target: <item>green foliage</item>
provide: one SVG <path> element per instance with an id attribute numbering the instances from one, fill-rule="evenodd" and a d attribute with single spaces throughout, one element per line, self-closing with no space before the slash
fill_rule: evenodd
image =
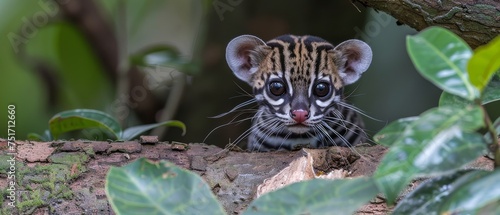
<path id="1" fill-rule="evenodd" d="M 500 77 L 493 77 L 484 90 L 483 89 L 482 95 L 481 102 L 483 105 L 500 100 Z M 472 105 L 474 102 L 449 93 L 445 91 L 441 94 L 441 96 L 439 100 L 439 106 L 449 106 L 451 105 L 464 106 L 468 104 Z"/>
<path id="2" fill-rule="evenodd" d="M 418 117 L 410 117 L 406 118 L 402 118 L 395 121 L 386 126 L 376 135 L 373 138 L 377 143 L 386 146 L 391 146 L 397 139 L 401 137 L 401 131 L 405 129 L 410 124 L 418 119 Z"/>
<path id="3" fill-rule="evenodd" d="M 295 183 L 273 192 L 268 193 L 262 196 L 251 203 L 243 215 L 263 214 L 332 214 L 333 211 L 336 214 L 351 214 L 355 212 L 357 208 L 365 204 L 377 194 L 378 190 L 371 178 L 359 178 L 355 179 L 329 180 L 321 179 L 317 179 Z"/>
<path id="4" fill-rule="evenodd" d="M 486 147 L 481 135 L 471 132 L 483 125 L 483 117 L 481 109 L 476 107 L 458 108 L 450 107 L 432 109 L 422 114 L 418 119 L 413 121 L 400 131 L 399 137 L 395 139 L 389 151 L 383 159 L 374 175 L 377 184 L 381 190 L 386 196 L 389 202 L 393 201 L 412 179 L 418 176 L 430 176 L 457 169 L 485 153 Z M 384 130 L 377 135 L 384 134 Z"/>
<path id="5" fill-rule="evenodd" d="M 466 68 L 469 60 L 473 53 L 469 46 L 459 37 L 450 31 L 437 27 L 431 27 L 416 35 L 407 37 L 407 44 L 408 52 L 417 70 L 426 78 L 440 88 L 449 93 L 471 100 L 475 99 L 479 96 L 478 91 L 470 82 Z"/>
<path id="6" fill-rule="evenodd" d="M 52 136 L 56 139 L 62 134 L 71 131 L 84 129 L 89 128 L 100 128 L 114 135 L 113 139 L 118 139 L 117 133 L 118 135 L 121 131 L 119 123 L 111 116 L 105 113 L 96 110 L 82 109 L 76 109 L 59 113 L 52 117 L 49 121 L 49 128 Z"/>
<path id="7" fill-rule="evenodd" d="M 467 68 L 470 77 L 470 81 L 475 87 L 481 91 L 487 86 L 490 79 L 493 75 L 500 67 L 500 37 L 496 37 L 496 38 L 486 45 L 477 48 L 474 54 L 468 63 Z"/>
<path id="8" fill-rule="evenodd" d="M 162 126 L 174 126 L 182 129 L 184 135 L 186 131 L 186 127 L 182 122 L 174 120 L 146 125 L 135 126 L 128 128 L 123 131 L 118 122 L 112 117 L 104 112 L 88 109 L 77 109 L 73 110 L 65 111 L 54 115 L 49 122 L 49 130 L 46 131 L 44 135 L 30 134 L 27 138 L 46 141 L 58 138 L 61 134 L 77 130 L 96 128 L 112 137 L 112 139 L 123 140 L 130 140 L 147 131 Z"/>
<path id="9" fill-rule="evenodd" d="M 170 214 L 174 215 L 191 214 L 224 214 L 222 207 L 212 193 L 209 186 L 204 182 L 200 176 L 176 166 L 171 163 L 163 161 L 155 163 L 142 158 L 124 167 L 111 167 L 107 175 L 105 189 L 109 200 L 115 212 L 122 215 L 131 214 Z"/>
<path id="10" fill-rule="evenodd" d="M 431 27 L 418 34 L 407 38 L 408 52 L 417 69 L 421 74 L 444 91 L 440 99 L 439 107 L 431 109 L 417 117 L 401 119 L 389 124 L 374 137 L 375 142 L 391 147 L 374 174 L 375 182 L 381 191 L 387 198 L 388 203 L 392 204 L 407 184 L 417 177 L 426 177 L 442 175 L 423 184 L 399 203 L 394 214 L 452 214 L 464 212 L 491 211 L 499 210 L 491 204 L 500 201 L 500 190 L 494 188 L 487 191 L 485 187 L 492 187 L 492 177 L 498 179 L 498 170 L 492 173 L 484 171 L 473 171 L 469 173 L 457 172 L 460 167 L 486 153 L 489 145 L 495 155 L 496 167 L 500 162 L 500 153 L 498 152 L 496 124 L 492 124 L 488 114 L 482 105 L 495 101 L 500 100 L 499 78 L 491 78 L 500 67 L 498 52 L 500 48 L 499 37 L 483 47 L 478 48 L 473 55 L 471 49 L 457 36 L 445 29 L 437 27 Z M 481 127 L 488 130 L 487 139 L 477 132 Z"/>
<path id="11" fill-rule="evenodd" d="M 497 169 L 484 175 L 474 178 L 469 182 L 459 187 L 455 187 L 453 191 L 443 204 L 441 210 L 441 214 L 476 213 L 480 211 L 484 214 L 499 214 L 497 213 L 489 213 L 486 211 L 499 211 L 500 207 L 498 203 L 500 199 L 500 186 L 498 186 L 498 181 L 500 178 L 500 170 Z M 485 208 L 494 203 L 496 206 L 492 208 Z"/>
<path id="12" fill-rule="evenodd" d="M 478 170 L 472 171 L 460 171 L 456 173 L 434 178 L 422 183 L 419 187 L 414 190 L 404 199 L 400 202 L 393 212 L 394 215 L 401 214 L 440 214 L 441 208 L 446 200 L 457 190 L 466 184 L 472 181 L 482 177 L 488 174 L 488 171 Z M 421 201 L 416 201 L 418 197 Z"/>

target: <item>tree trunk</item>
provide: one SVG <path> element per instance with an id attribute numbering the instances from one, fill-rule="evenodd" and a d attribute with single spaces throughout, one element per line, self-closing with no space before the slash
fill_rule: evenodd
<path id="1" fill-rule="evenodd" d="M 461 0 L 440 1 L 426 0 L 354 0 L 365 6 L 373 8 L 387 13 L 397 19 L 399 24 L 405 24 L 417 30 L 421 30 L 430 26 L 440 26 L 449 29 L 462 38 L 473 48 L 487 43 L 500 33 L 500 3 L 496 0 L 461 1 Z"/>

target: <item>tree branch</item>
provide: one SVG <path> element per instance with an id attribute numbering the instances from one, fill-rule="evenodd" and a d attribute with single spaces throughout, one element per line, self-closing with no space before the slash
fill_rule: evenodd
<path id="1" fill-rule="evenodd" d="M 430 26 L 440 26 L 449 29 L 462 38 L 473 48 L 485 44 L 500 34 L 500 3 L 496 0 L 461 1 L 459 0 L 441 1 L 423 0 L 354 0 L 354 2 L 358 2 L 364 5 L 387 13 L 397 19 L 399 23 L 405 24 L 417 30 L 421 30 Z"/>

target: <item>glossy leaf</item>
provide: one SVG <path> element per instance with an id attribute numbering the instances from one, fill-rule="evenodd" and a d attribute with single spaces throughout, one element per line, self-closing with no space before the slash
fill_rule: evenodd
<path id="1" fill-rule="evenodd" d="M 159 214 L 170 214 L 175 215 L 190 214 L 225 214 L 223 209 L 210 189 L 200 176 L 165 161 L 154 163 L 144 158 L 141 158 L 123 167 L 111 167 L 107 175 L 105 188 L 108 199 L 115 213 L 122 215 L 148 214 L 152 215 Z"/>
<path id="2" fill-rule="evenodd" d="M 276 191 L 265 194 L 251 203 L 243 214 L 245 215 L 262 214 L 346 214 L 353 214 L 358 208 L 367 203 L 370 199 L 374 198 L 378 191 L 376 186 L 371 178 L 357 178 L 355 179 L 345 179 L 333 180 L 317 179 L 295 183 L 287 186 Z"/>
<path id="3" fill-rule="evenodd" d="M 495 77 L 491 79 L 491 80 L 485 89 L 484 89 L 482 97 L 482 102 L 483 104 L 487 104 L 495 101 L 499 101 L 500 99 L 500 78 L 496 77 Z"/>
<path id="4" fill-rule="evenodd" d="M 488 204 L 500 201 L 500 187 L 498 184 L 500 180 L 500 170 L 495 170 L 487 175 L 471 182 L 465 185 L 459 187 L 452 192 L 444 203 L 440 211 L 440 214 L 470 214 L 481 209 L 483 207 L 488 205 Z"/>
<path id="5" fill-rule="evenodd" d="M 488 215 L 491 214 L 500 214 L 500 206 L 499 202 L 491 202 L 478 209 L 476 214 Z"/>
<path id="6" fill-rule="evenodd" d="M 483 114 L 480 107 L 460 107 L 446 106 L 448 107 L 434 108 L 424 113 L 416 120 L 406 127 L 404 131 L 398 139 L 394 141 L 393 145 L 384 157 L 374 175 L 376 179 L 377 186 L 386 195 L 389 205 L 393 202 L 403 188 L 416 176 L 426 176 L 438 174 L 442 174 L 446 171 L 453 171 L 483 154 L 486 150 L 486 145 L 481 135 L 472 132 L 483 126 Z"/>
<path id="7" fill-rule="evenodd" d="M 173 120 L 171 121 L 167 121 L 159 123 L 145 125 L 135 126 L 125 129 L 125 131 L 120 135 L 120 139 L 126 140 L 130 140 L 136 137 L 142 133 L 160 126 L 171 126 L 180 128 L 183 132 L 182 135 L 184 135 L 186 131 L 186 127 L 185 124 L 180 121 Z"/>
<path id="8" fill-rule="evenodd" d="M 487 87 L 486 87 L 482 93 L 482 99 L 481 101 L 483 105 L 486 104 L 500 100 L 500 78 L 495 77 L 491 79 L 491 80 Z M 445 92 L 443 92 L 439 100 L 439 106 L 444 106 L 457 105 L 461 107 L 463 107 L 467 105 L 473 104 L 473 102 L 452 94 Z"/>
<path id="9" fill-rule="evenodd" d="M 115 119 L 109 115 L 103 112 L 95 110 L 87 109 L 75 109 L 73 110 L 65 111 L 57 114 L 49 120 L 49 128 L 52 135 L 56 140 L 61 134 L 71 131 L 84 129 L 91 128 L 99 128 L 103 129 L 113 135 L 116 140 L 121 132 L 121 127 Z"/>
<path id="10" fill-rule="evenodd" d="M 406 127 L 419 118 L 417 117 L 407 117 L 409 118 L 404 118 L 396 120 L 397 121 L 392 122 L 386 126 L 373 137 L 374 141 L 379 144 L 386 146 L 391 146 L 402 134 Z"/>
<path id="11" fill-rule="evenodd" d="M 408 52 L 413 63 L 419 72 L 427 79 L 443 90 L 452 94 L 471 100 L 479 97 L 479 92 L 470 82 L 466 68 L 468 60 L 472 57 L 472 51 L 468 45 L 459 37 L 450 31 L 440 27 L 430 27 L 416 35 L 407 37 L 407 46 Z"/>
<path id="12" fill-rule="evenodd" d="M 473 101 L 470 101 L 459 96 L 451 94 L 447 92 L 443 91 L 439 99 L 439 107 L 448 106 L 452 106 L 463 107 L 474 104 L 473 103 Z"/>
<path id="13" fill-rule="evenodd" d="M 472 57 L 468 63 L 467 68 L 469 75 L 471 83 L 475 86 L 481 91 L 486 87 L 490 79 L 500 68 L 500 36 L 498 36 L 487 44 L 483 46 L 478 47 Z"/>
<path id="14" fill-rule="evenodd" d="M 465 184 L 478 179 L 487 174 L 487 171 L 479 170 L 469 170 L 465 171 L 461 171 L 453 174 L 430 179 L 422 183 L 414 190 L 398 203 L 392 214 L 395 215 L 437 215 L 440 207 L 449 196 L 452 191 Z"/>

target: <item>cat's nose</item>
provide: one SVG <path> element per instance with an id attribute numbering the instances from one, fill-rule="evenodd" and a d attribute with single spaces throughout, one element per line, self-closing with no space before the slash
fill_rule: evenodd
<path id="1" fill-rule="evenodd" d="M 302 123 L 303 122 L 308 118 L 309 118 L 309 112 L 307 110 L 299 109 L 297 110 L 292 110 L 290 113 L 292 119 L 298 123 Z"/>

